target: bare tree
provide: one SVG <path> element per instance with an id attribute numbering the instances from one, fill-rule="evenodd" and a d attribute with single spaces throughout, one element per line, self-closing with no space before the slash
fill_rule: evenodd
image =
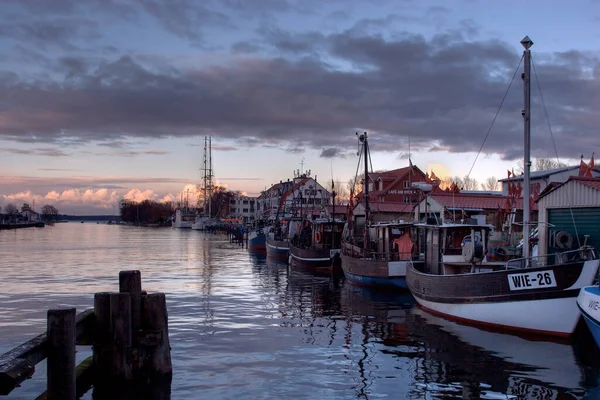
<path id="1" fill-rule="evenodd" d="M 532 160 L 532 171 L 540 171 L 556 169 L 560 168 L 567 167 L 567 164 L 560 161 L 556 159 L 539 157 L 541 158 L 536 158 Z M 517 174 L 524 174 L 524 168 L 523 159 L 519 159 L 517 162 L 517 167 L 515 170 Z"/>
<path id="2" fill-rule="evenodd" d="M 483 190 L 494 191 L 498 190 L 498 179 L 494 176 L 487 178 L 483 183 L 482 181 L 481 186 Z"/>
<path id="3" fill-rule="evenodd" d="M 456 176 L 450 179 L 462 190 L 475 190 L 478 188 L 479 184 L 476 179 L 470 177 L 466 175 L 467 176 L 461 177 L 463 178 Z"/>
<path id="4" fill-rule="evenodd" d="M 349 192 L 347 186 L 348 185 L 343 185 L 339 179 L 338 180 L 334 180 L 334 189 L 336 193 L 335 203 L 336 205 L 340 205 L 347 204 L 347 203 L 349 199 Z"/>
<path id="5" fill-rule="evenodd" d="M 547 158 L 536 158 L 534 161 L 533 165 L 533 169 L 536 171 L 550 170 L 555 169 L 562 168 L 568 166 L 564 163 L 559 161 L 559 160 Z"/>
<path id="6" fill-rule="evenodd" d="M 41 210 L 42 213 L 42 217 L 46 220 L 47 220 L 54 218 L 57 214 L 58 216 L 58 210 L 55 206 L 51 205 L 44 205 Z"/>
<path id="7" fill-rule="evenodd" d="M 18 209 L 16 205 L 14 203 L 10 203 L 5 206 L 5 213 L 8 215 L 15 215 L 18 213 Z"/>

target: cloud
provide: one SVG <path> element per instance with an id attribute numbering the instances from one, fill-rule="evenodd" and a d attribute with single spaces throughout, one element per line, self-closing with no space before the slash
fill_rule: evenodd
<path id="1" fill-rule="evenodd" d="M 447 9 L 434 7 L 420 14 L 398 13 L 359 21 L 348 21 L 348 27 L 362 26 L 366 29 L 292 31 L 278 27 L 268 14 L 310 12 L 299 2 L 260 1 L 256 6 L 232 0 L 210 9 L 193 1 L 165 2 L 140 0 L 140 7 L 126 18 L 152 17 L 163 29 L 194 42 L 204 40 L 199 26 L 220 24 L 226 27 L 230 13 L 245 13 L 262 21 L 262 28 L 234 46 L 232 54 L 213 53 L 182 65 L 165 56 L 116 55 L 74 51 L 53 61 L 56 68 L 42 79 L 33 79 L 19 69 L 0 74 L 0 138 L 23 143 L 74 144 L 94 142 L 125 151 L 120 155 L 133 156 L 144 153 L 124 145 L 133 139 L 145 138 L 190 137 L 207 134 L 235 140 L 242 146 L 272 146 L 293 153 L 309 148 L 322 149 L 326 157 L 334 147 L 352 148 L 355 130 L 368 130 L 372 136 L 372 151 L 398 151 L 398 145 L 410 134 L 415 151 L 447 151 L 459 153 L 478 150 L 521 56 L 515 49 L 518 44 L 478 38 L 479 25 L 463 19 L 457 27 L 429 37 L 395 30 L 400 22 L 409 19 L 425 24 L 450 13 Z M 534 52 L 534 61 L 561 156 L 570 157 L 595 144 L 593 138 L 600 119 L 596 112 L 600 105 L 600 93 L 595 71 L 600 70 L 598 58 L 576 51 L 548 54 Z M 514 160 L 522 154 L 521 84 L 518 75 L 483 151 Z M 84 7 L 96 11 L 103 1 L 84 6 L 77 2 L 35 2 L 46 11 L 31 11 L 36 19 L 45 13 L 71 22 L 70 34 L 59 30 L 38 31 L 18 30 L 31 49 L 42 37 L 71 41 L 71 34 L 80 39 L 91 33 L 78 26 Z M 533 156 L 546 156 L 553 153 L 539 97 L 533 96 Z M 380 22 L 391 28 L 384 36 L 372 28 Z M 117 8 L 101 13 L 115 15 Z"/>
<path id="2" fill-rule="evenodd" d="M 342 156 L 343 158 L 343 153 L 339 148 L 335 148 L 331 147 L 332 148 L 326 148 L 321 151 L 320 156 L 322 158 L 333 158 Z"/>
<path id="3" fill-rule="evenodd" d="M 1 152 L 19 155 L 32 155 L 54 157 L 65 157 L 70 155 L 63 151 L 56 148 L 50 147 L 46 147 L 44 148 L 22 149 L 14 148 L 10 148 L 0 149 L 0 154 Z"/>

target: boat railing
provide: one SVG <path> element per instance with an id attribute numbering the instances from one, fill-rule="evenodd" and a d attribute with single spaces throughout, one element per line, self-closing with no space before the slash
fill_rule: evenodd
<path id="1" fill-rule="evenodd" d="M 570 250 L 563 252 L 525 258 L 517 258 L 507 261 L 505 265 L 505 269 L 519 269 L 563 264 L 573 262 L 599 259 L 598 253 L 592 246 L 583 246 L 582 248 L 574 250 Z"/>

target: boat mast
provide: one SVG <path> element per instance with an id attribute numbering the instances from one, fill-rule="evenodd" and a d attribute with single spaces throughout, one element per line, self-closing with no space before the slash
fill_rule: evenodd
<path id="1" fill-rule="evenodd" d="M 210 137 L 208 138 L 209 142 L 209 182 L 208 180 L 209 186 L 208 190 L 209 192 L 209 218 L 213 217 L 212 216 L 212 199 L 213 183 L 212 176 L 213 178 L 212 161 L 212 147 L 211 142 L 212 138 Z"/>
<path id="2" fill-rule="evenodd" d="M 365 206 L 365 216 L 364 239 L 364 247 L 367 253 L 370 253 L 370 241 L 368 229 L 368 223 L 370 216 L 369 196 L 368 167 L 368 136 L 366 131 L 361 135 L 359 136 L 359 140 L 363 145 L 365 170 L 364 171 L 364 182 Z"/>
<path id="3" fill-rule="evenodd" d="M 530 154 L 530 80 L 531 55 L 530 48 L 533 44 L 532 40 L 527 36 L 520 42 L 525 49 L 523 53 L 524 59 L 524 72 L 523 76 L 524 86 L 524 108 L 522 113 L 524 120 L 524 174 L 523 197 L 523 256 L 526 260 L 530 256 L 529 235 L 530 203 L 530 169 L 531 165 Z"/>
<path id="4" fill-rule="evenodd" d="M 205 217 L 206 215 L 208 210 L 207 205 L 207 138 L 205 135 L 204 146 L 204 161 L 203 182 L 203 197 L 204 201 L 203 208 L 203 213 Z"/>

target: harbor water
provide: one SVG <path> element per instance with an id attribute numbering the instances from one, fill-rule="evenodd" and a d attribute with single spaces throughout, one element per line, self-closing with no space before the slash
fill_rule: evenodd
<path id="1" fill-rule="evenodd" d="M 92 307 L 94 292 L 118 290 L 118 273 L 122 270 L 141 270 L 143 290 L 166 293 L 174 374 L 171 389 L 172 399 L 379 399 L 384 398 L 413 399 L 599 399 L 600 354 L 583 324 L 571 342 L 559 343 L 485 331 L 434 316 L 417 307 L 409 293 L 383 293 L 354 286 L 342 279 L 291 270 L 286 264 L 272 261 L 229 242 L 225 236 L 167 228 L 144 228 L 86 222 L 0 232 L 0 353 L 5 352 L 45 330 L 47 309 L 59 306 L 75 306 L 79 312 Z M 34 377 L 12 392 L 7 399 L 32 399 L 45 390 L 46 369 L 43 361 L 37 367 Z M 91 354 L 88 347 L 78 347 L 78 362 Z M 92 389 L 83 398 L 92 399 Z"/>

